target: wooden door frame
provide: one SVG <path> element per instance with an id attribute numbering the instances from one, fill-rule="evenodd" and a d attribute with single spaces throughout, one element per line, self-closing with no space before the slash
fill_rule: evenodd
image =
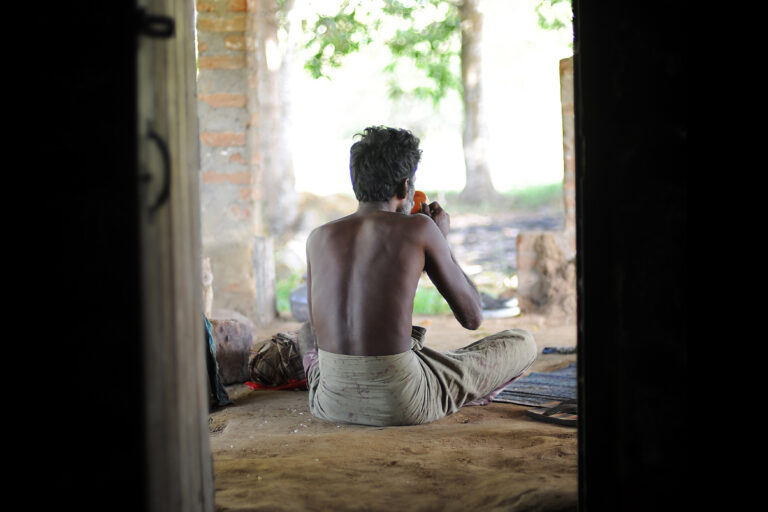
<path id="1" fill-rule="evenodd" d="M 173 22 L 173 35 L 139 34 L 137 51 L 138 135 L 143 325 L 143 350 L 146 457 L 147 509 L 151 511 L 209 511 L 213 509 L 213 474 L 207 422 L 208 407 L 202 296 L 199 184 L 199 140 L 197 116 L 194 15 L 195 4 L 188 0 L 142 0 L 138 7 L 145 17 L 156 16 L 155 29 L 160 32 Z"/>

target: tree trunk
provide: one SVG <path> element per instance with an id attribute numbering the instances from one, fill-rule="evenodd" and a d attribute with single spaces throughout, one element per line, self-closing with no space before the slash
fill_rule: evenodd
<path id="1" fill-rule="evenodd" d="M 257 123 L 259 136 L 258 155 L 252 155 L 252 160 L 259 161 L 261 182 L 261 196 L 265 219 L 271 236 L 279 237 L 289 231 L 297 217 L 297 199 L 289 135 L 290 104 L 289 77 L 291 48 L 282 48 L 278 40 L 279 14 L 289 14 L 294 0 L 288 0 L 279 8 L 276 0 L 248 0 L 249 10 L 255 11 L 254 36 L 256 48 L 255 56 L 257 101 L 251 117 L 251 123 Z"/>
<path id="2" fill-rule="evenodd" d="M 491 198 L 497 195 L 492 182 L 487 160 L 487 131 L 483 110 L 482 77 L 482 14 L 478 8 L 479 0 L 464 0 L 460 6 L 461 26 L 461 74 L 463 90 L 464 116 L 463 146 L 466 171 L 466 183 L 461 195 L 462 199 L 473 201 Z"/>

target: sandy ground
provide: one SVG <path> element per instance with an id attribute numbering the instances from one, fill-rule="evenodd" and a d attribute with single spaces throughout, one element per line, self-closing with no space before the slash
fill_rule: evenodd
<path id="1" fill-rule="evenodd" d="M 308 411 L 306 391 L 254 391 L 241 384 L 227 388 L 235 404 L 210 414 L 211 448 L 213 452 L 217 511 L 535 511 L 577 510 L 577 429 L 534 421 L 524 415 L 528 407 L 500 403 L 470 407 L 428 425 L 383 428 L 331 423 L 313 418 Z M 545 346 L 574 346 L 577 342 L 575 325 L 549 325 L 542 317 L 524 316 L 507 319 L 487 319 L 478 331 L 466 331 L 451 317 L 414 317 L 414 323 L 428 327 L 426 343 L 439 350 L 451 350 L 509 327 L 520 327 L 533 332 L 540 350 Z M 576 361 L 576 355 L 540 355 L 530 371 L 551 371 Z M 276 331 L 299 328 L 297 323 L 277 322 L 263 331 L 263 338 Z"/>

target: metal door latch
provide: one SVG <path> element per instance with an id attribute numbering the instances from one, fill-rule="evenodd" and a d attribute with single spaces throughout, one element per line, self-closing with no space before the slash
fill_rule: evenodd
<path id="1" fill-rule="evenodd" d="M 175 24 L 174 19 L 167 16 L 159 15 L 151 15 L 146 13 L 142 8 L 137 9 L 137 32 L 143 35 L 155 38 L 170 38 L 174 36 L 175 30 Z"/>
<path id="2" fill-rule="evenodd" d="M 169 200 L 171 183 L 171 168 L 170 153 L 166 143 L 156 132 L 150 128 L 147 137 L 155 143 L 161 154 L 163 166 L 163 181 L 161 185 L 161 189 L 156 199 L 149 207 L 149 212 L 150 216 L 154 215 L 157 209 Z M 141 181 L 148 184 L 152 179 L 152 175 L 148 173 L 141 174 Z"/>

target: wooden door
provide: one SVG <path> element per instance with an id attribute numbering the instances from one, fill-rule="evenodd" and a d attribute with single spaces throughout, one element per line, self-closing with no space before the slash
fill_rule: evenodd
<path id="1" fill-rule="evenodd" d="M 213 511 L 213 485 L 212 462 L 208 439 L 207 416 L 208 409 L 205 373 L 200 257 L 201 251 L 198 182 L 199 156 L 197 123 L 193 12 L 194 2 L 187 0 L 144 0 L 139 2 L 142 27 L 137 41 L 138 147 L 142 283 L 143 349 L 148 509 L 154 511 Z"/>

